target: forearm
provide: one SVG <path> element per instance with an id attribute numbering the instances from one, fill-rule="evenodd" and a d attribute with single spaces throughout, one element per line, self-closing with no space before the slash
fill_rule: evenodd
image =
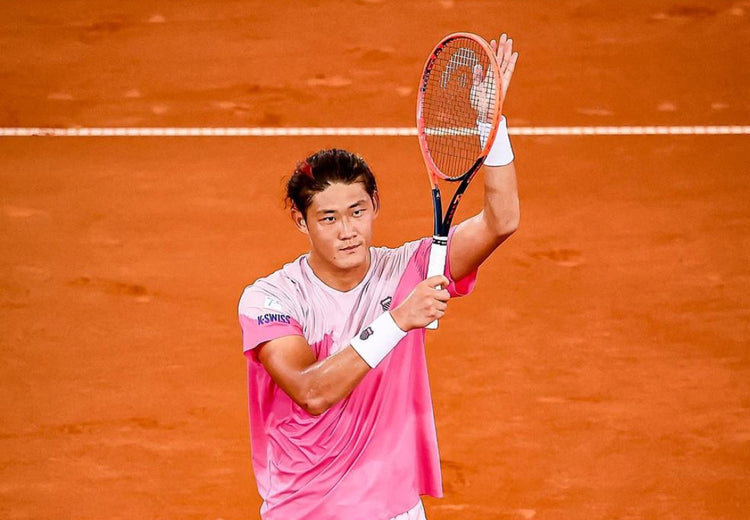
<path id="1" fill-rule="evenodd" d="M 484 179 L 484 205 L 480 216 L 488 235 L 493 238 L 497 246 L 517 229 L 520 219 L 520 208 L 516 176 L 515 166 L 512 162 L 504 166 L 485 166 Z"/>
<path id="2" fill-rule="evenodd" d="M 503 115 L 498 126 L 496 134 L 485 161 L 484 172 L 484 201 L 483 208 L 479 216 L 484 228 L 484 232 L 492 243 L 498 245 L 516 230 L 518 225 L 520 214 L 514 157 L 514 153 L 511 144 L 506 120 Z M 485 135 L 489 134 L 490 129 L 479 123 L 479 131 Z"/>
<path id="3" fill-rule="evenodd" d="M 459 280 L 476 270 L 493 252 L 501 244 L 517 229 L 520 218 L 520 210 L 514 163 L 503 166 L 485 166 L 484 204 L 481 212 L 461 223 L 453 234 L 450 252 L 451 278 Z"/>
<path id="4" fill-rule="evenodd" d="M 258 355 L 261 362 L 273 379 L 286 394 L 300 406 L 313 415 L 319 415 L 349 395 L 365 376 L 369 370 L 379 364 L 406 334 L 396 323 L 387 311 L 374 320 L 350 340 L 350 344 L 335 354 L 320 360 L 316 359 L 306 340 L 301 336 L 289 336 L 276 339 L 263 345 Z"/>
<path id="5" fill-rule="evenodd" d="M 353 390 L 362 380 L 371 369 L 358 353 L 350 345 L 339 352 L 322 360 L 316 362 L 299 372 L 297 383 L 298 388 L 290 394 L 297 403 L 313 415 L 319 415 L 350 395 Z"/>

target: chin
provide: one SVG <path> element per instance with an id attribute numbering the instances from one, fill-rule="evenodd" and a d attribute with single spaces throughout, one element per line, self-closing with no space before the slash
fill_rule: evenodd
<path id="1" fill-rule="evenodd" d="M 335 259 L 334 262 L 340 269 L 345 270 L 355 269 L 367 264 L 369 254 L 369 250 L 363 247 L 360 247 L 355 254 L 345 255 L 340 256 Z"/>

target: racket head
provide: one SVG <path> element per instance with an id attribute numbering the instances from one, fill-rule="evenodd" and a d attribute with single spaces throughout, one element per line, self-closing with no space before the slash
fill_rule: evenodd
<path id="1" fill-rule="evenodd" d="M 458 181 L 474 175 L 483 162 L 494 140 L 502 110 L 502 92 L 500 71 L 495 52 L 485 40 L 475 34 L 460 32 L 448 35 L 436 45 L 426 62 L 418 90 L 417 113 L 417 130 L 419 143 L 429 174 L 432 185 L 436 187 L 439 179 Z M 481 138 L 477 123 L 481 112 L 484 126 Z M 481 79 L 478 83 L 475 79 L 475 70 L 479 70 Z"/>

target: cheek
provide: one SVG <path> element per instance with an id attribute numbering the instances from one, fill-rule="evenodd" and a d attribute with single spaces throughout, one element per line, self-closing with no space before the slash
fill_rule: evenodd
<path id="1" fill-rule="evenodd" d="M 374 216 L 370 216 L 362 221 L 358 227 L 361 234 L 365 236 L 372 236 L 373 224 Z"/>
<path id="2" fill-rule="evenodd" d="M 321 250 L 336 249 L 336 234 L 334 226 L 324 226 L 316 225 L 312 227 L 311 226 L 309 235 L 316 248 Z"/>

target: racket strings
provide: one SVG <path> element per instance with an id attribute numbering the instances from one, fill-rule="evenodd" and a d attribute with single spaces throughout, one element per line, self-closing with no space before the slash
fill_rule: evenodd
<path id="1" fill-rule="evenodd" d="M 435 164 L 445 177 L 454 179 L 459 178 L 469 171 L 482 153 L 489 129 L 485 126 L 478 125 L 478 121 L 493 121 L 499 107 L 495 107 L 497 97 L 495 79 L 490 59 L 480 44 L 468 38 L 458 38 L 448 42 L 434 58 L 430 72 L 423 85 L 423 96 L 422 115 L 424 122 L 424 132 L 428 150 Z"/>

